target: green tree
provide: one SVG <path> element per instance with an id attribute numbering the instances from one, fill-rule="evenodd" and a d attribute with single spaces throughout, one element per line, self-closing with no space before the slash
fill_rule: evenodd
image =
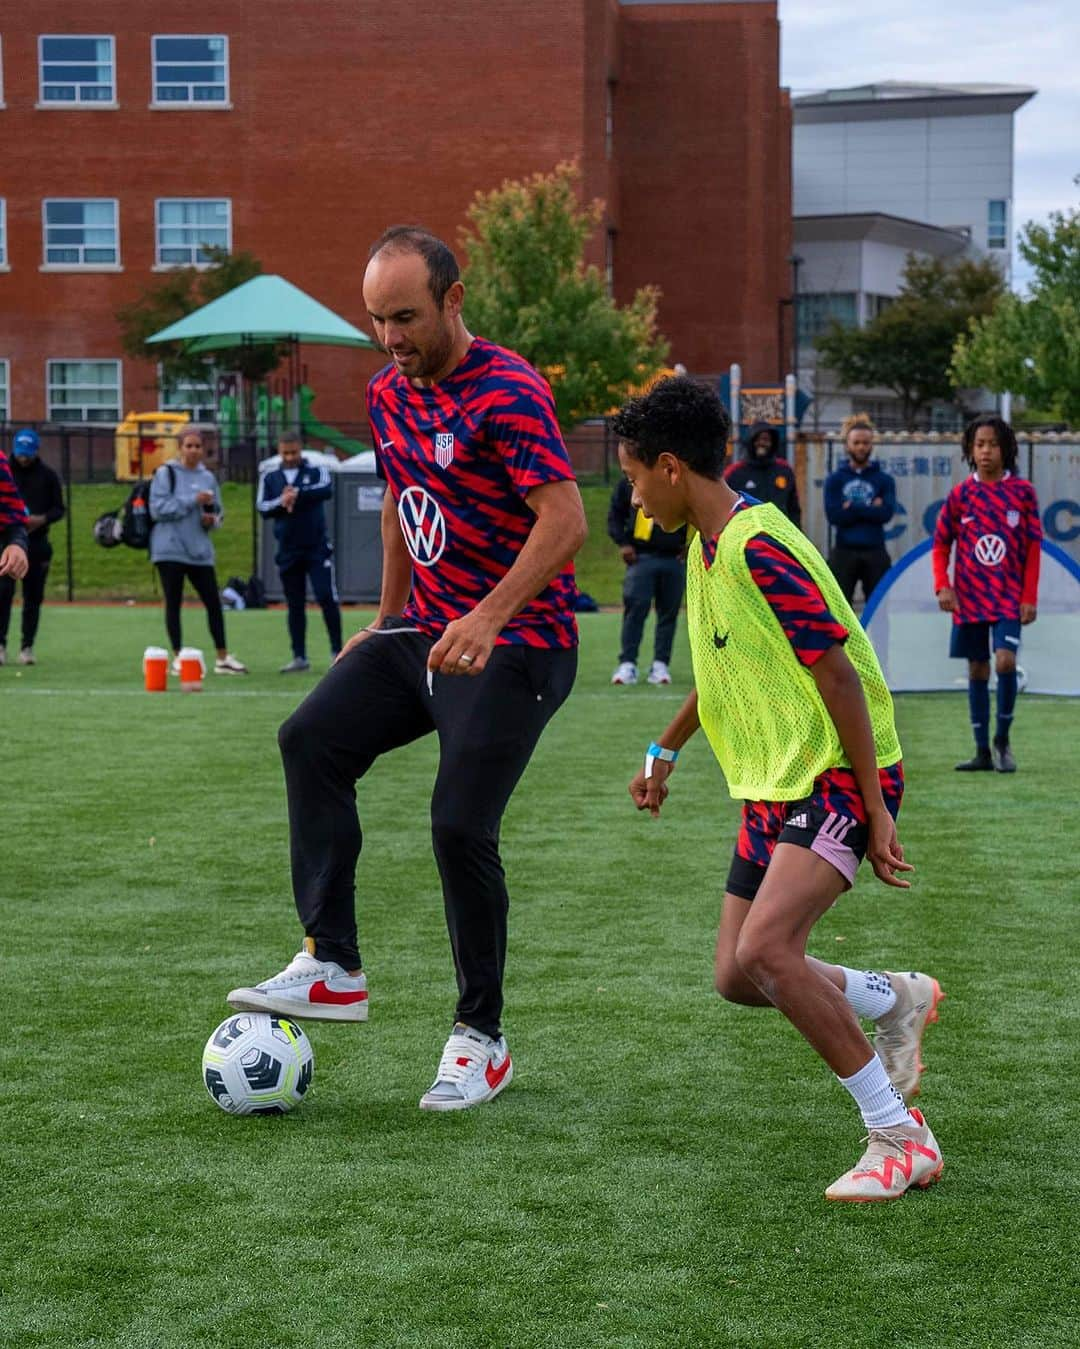
<path id="1" fill-rule="evenodd" d="M 158 283 L 144 289 L 138 299 L 116 311 L 123 350 L 131 357 L 160 363 L 165 384 L 181 380 L 206 381 L 210 367 L 239 372 L 253 384 L 261 383 L 276 367 L 287 350 L 283 344 L 266 344 L 223 349 L 210 354 L 188 354 L 180 343 L 147 344 L 148 337 L 263 272 L 261 262 L 249 252 L 231 253 L 221 247 L 205 246 L 210 265 L 204 268 L 182 267 L 167 272 Z"/>
<path id="2" fill-rule="evenodd" d="M 1009 293 L 990 316 L 972 321 L 955 345 L 953 368 L 954 378 L 999 392 L 1008 390 L 1023 397 L 1026 402 L 1074 425 L 1080 424 L 1080 209 L 1052 213 L 1046 225 L 1029 222 L 1021 232 L 1018 251 L 1035 272 L 1027 299 Z"/>
<path id="3" fill-rule="evenodd" d="M 538 173 L 523 181 L 507 181 L 498 189 L 476 195 L 468 213 L 471 229 L 461 232 L 467 261 L 464 278 L 468 291 L 466 312 L 468 323 L 490 340 L 511 347 L 542 372 L 552 385 L 559 424 L 566 429 L 587 418 L 602 415 L 621 402 L 629 388 L 649 380 L 665 363 L 669 347 L 657 330 L 658 289 L 642 287 L 627 307 L 615 304 L 598 269 L 584 264 L 584 248 L 603 216 L 602 201 L 582 208 L 577 191 L 579 169 L 575 163 L 562 163 L 550 174 Z"/>
<path id="4" fill-rule="evenodd" d="M 909 254 L 905 262 L 901 290 L 894 302 L 863 328 L 845 328 L 836 323 L 816 341 L 821 362 L 835 372 L 842 386 L 887 387 L 899 397 L 905 427 L 914 429 L 920 415 L 933 401 L 955 402 L 961 385 L 950 369 L 954 344 L 973 318 L 991 313 L 1005 290 L 1002 275 L 992 259 L 953 262 Z"/>

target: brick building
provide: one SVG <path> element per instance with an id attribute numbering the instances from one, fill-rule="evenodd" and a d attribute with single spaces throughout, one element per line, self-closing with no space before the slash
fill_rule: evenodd
<path id="1" fill-rule="evenodd" d="M 101 421 L 160 404 L 155 365 L 122 358 L 114 313 L 174 264 L 197 260 L 202 242 L 244 249 L 361 327 L 366 325 L 359 284 L 367 245 L 389 223 L 418 220 L 455 242 L 475 192 L 577 157 L 586 195 L 607 201 L 606 229 L 591 244 L 620 301 L 648 282 L 663 288 L 661 322 L 674 354 L 694 372 L 716 372 L 738 359 L 752 377 L 773 377 L 781 364 L 778 325 L 790 251 L 790 109 L 778 82 L 779 34 L 775 0 L 544 0 L 445 0 L 396 10 L 370 0 L 324 0 L 307 8 L 277 0 L 132 4 L 128 0 L 39 0 L 7 10 L 0 38 L 0 420 Z M 354 423 L 363 417 L 362 385 L 380 362 L 371 354 L 311 347 L 303 352 L 319 418 Z"/>

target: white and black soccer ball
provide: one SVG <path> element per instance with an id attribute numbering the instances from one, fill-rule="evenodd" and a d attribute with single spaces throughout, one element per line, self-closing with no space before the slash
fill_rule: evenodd
<path id="1" fill-rule="evenodd" d="M 202 1068 L 204 1084 L 217 1105 L 227 1113 L 239 1115 L 285 1114 L 295 1108 L 303 1099 L 310 1085 L 314 1068 L 313 1050 L 309 1039 L 297 1023 L 284 1017 L 262 1012 L 241 1012 L 228 1017 L 211 1035 L 203 1051 Z"/>

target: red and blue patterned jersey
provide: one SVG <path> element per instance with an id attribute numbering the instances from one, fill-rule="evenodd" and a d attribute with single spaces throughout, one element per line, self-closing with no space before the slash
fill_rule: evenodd
<path id="1" fill-rule="evenodd" d="M 937 518 L 932 549 L 935 593 L 950 584 L 948 569 L 951 552 L 955 543 L 954 578 L 951 585 L 957 595 L 953 623 L 993 622 L 1002 619 L 1019 619 L 1021 604 L 1036 604 L 1042 534 L 1037 499 L 1031 483 L 1008 472 L 997 482 L 984 482 L 974 473 L 952 488 Z"/>
<path id="2" fill-rule="evenodd" d="M 16 542 L 27 549 L 27 535 L 25 524 L 28 512 L 12 474 L 9 462 L 5 454 L 0 450 L 0 548 Z"/>
<path id="3" fill-rule="evenodd" d="M 412 592 L 404 616 L 430 635 L 439 636 L 449 622 L 471 611 L 510 570 L 526 541 L 536 518 L 524 499 L 531 490 L 547 483 L 574 480 L 574 473 L 557 423 L 551 390 L 540 374 L 519 355 L 476 337 L 462 362 L 442 381 L 419 389 L 390 364 L 377 374 L 368 385 L 367 402 L 380 476 L 387 481 L 413 565 Z M 570 563 L 510 620 L 497 637 L 497 643 L 562 648 L 576 646 L 574 564 Z"/>
<path id="4" fill-rule="evenodd" d="M 834 617 L 816 582 L 785 546 L 767 534 L 761 533 L 750 538 L 745 545 L 745 558 L 752 576 L 772 610 L 800 662 L 809 668 L 833 646 L 847 640 L 849 630 Z M 715 557 L 717 542 L 717 538 L 701 541 L 706 568 L 710 566 Z M 741 494 L 732 510 L 732 514 L 759 504 L 755 499 Z"/>

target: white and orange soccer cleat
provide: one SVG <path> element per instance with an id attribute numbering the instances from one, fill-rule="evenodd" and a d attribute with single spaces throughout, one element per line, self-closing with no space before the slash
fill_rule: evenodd
<path id="1" fill-rule="evenodd" d="M 854 1168 L 843 1175 L 824 1192 L 829 1201 L 878 1202 L 899 1198 L 911 1187 L 926 1188 L 939 1179 L 943 1170 L 943 1161 L 938 1144 L 920 1112 L 913 1109 L 911 1124 L 870 1131 L 866 1150 Z"/>
<path id="2" fill-rule="evenodd" d="M 435 1081 L 419 1102 L 421 1109 L 436 1111 L 462 1110 L 492 1099 L 510 1084 L 513 1074 L 512 1060 L 504 1037 L 492 1038 L 460 1022 L 455 1024 L 444 1048 Z"/>
<path id="3" fill-rule="evenodd" d="M 300 1018 L 340 1021 L 366 1021 L 368 1017 L 368 996 L 365 975 L 361 972 L 351 976 L 338 962 L 317 960 L 313 954 L 314 944 L 310 938 L 305 938 L 305 946 L 282 972 L 252 987 L 240 987 L 231 991 L 226 998 L 228 1005 L 239 1011 L 267 1012 Z"/>
<path id="4" fill-rule="evenodd" d="M 885 972 L 897 996 L 893 1008 L 875 1022 L 873 1046 L 894 1086 L 908 1102 L 919 1094 L 921 1077 L 924 1067 L 921 1058 L 921 1044 L 925 1027 L 939 1020 L 937 1008 L 945 995 L 936 979 L 919 972 Z"/>

